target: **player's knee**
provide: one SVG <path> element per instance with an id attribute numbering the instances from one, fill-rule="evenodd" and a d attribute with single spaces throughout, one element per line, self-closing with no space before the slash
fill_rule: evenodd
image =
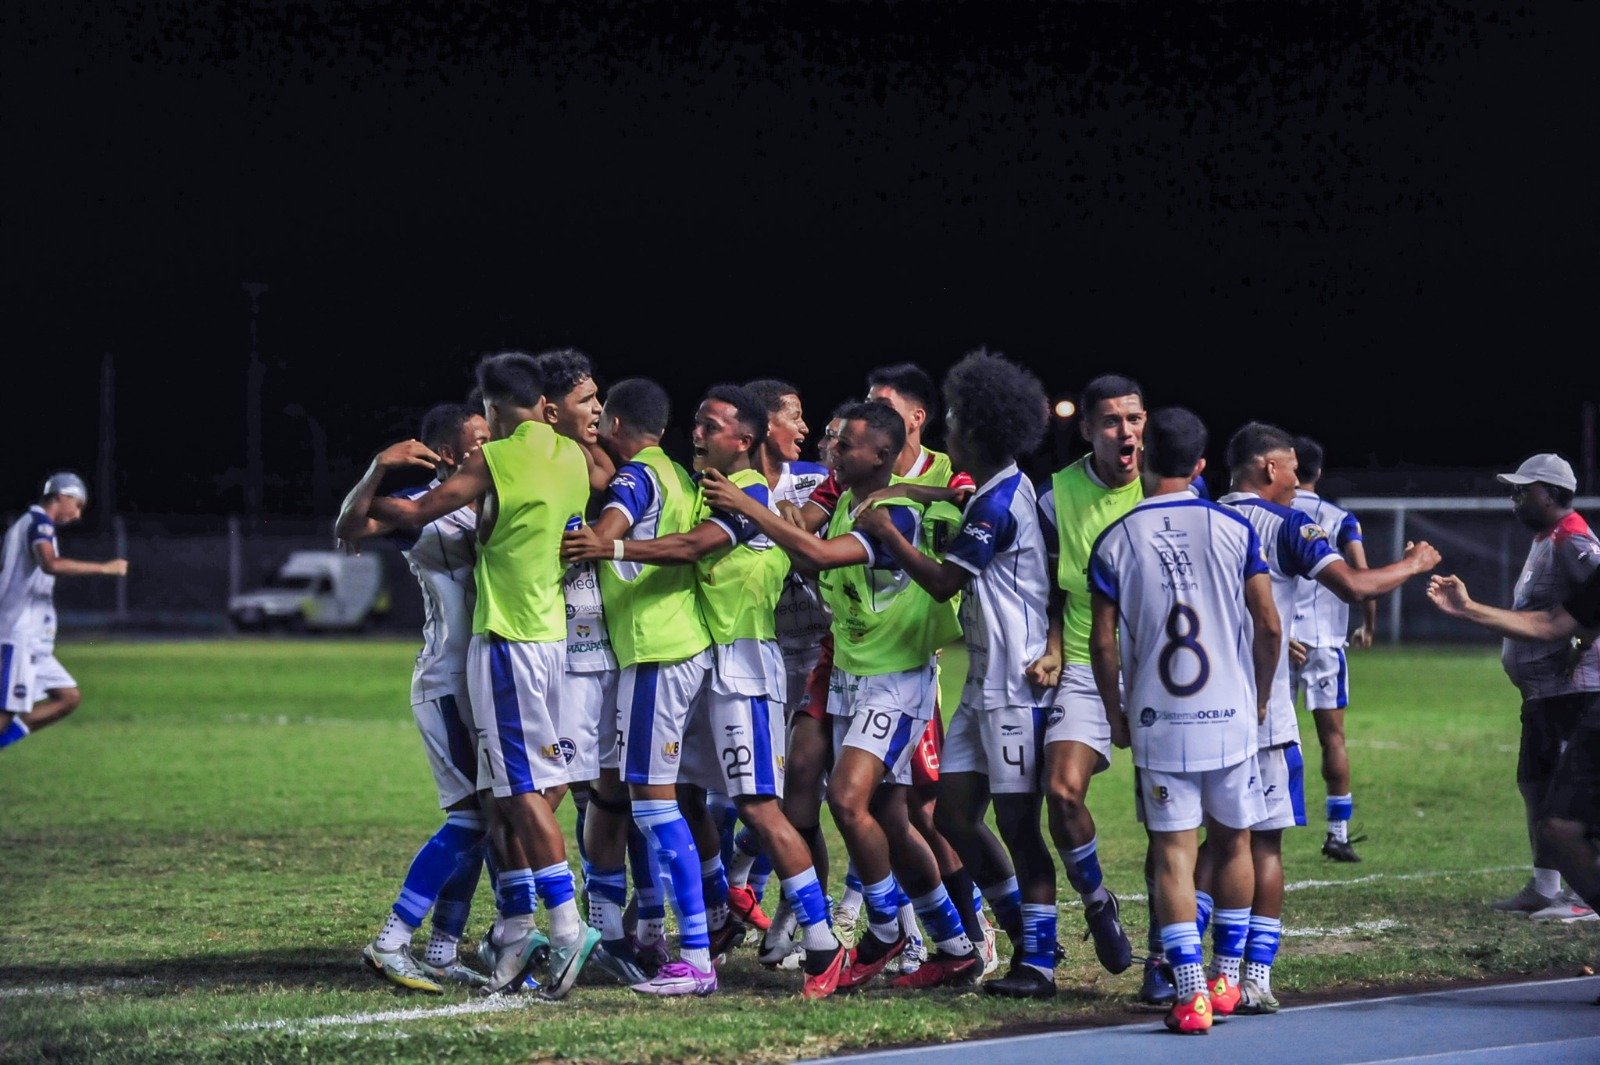
<path id="1" fill-rule="evenodd" d="M 80 704 L 82 698 L 80 689 L 74 688 L 60 689 L 52 693 L 59 701 L 61 707 L 59 712 L 60 716 L 64 717 L 76 710 Z"/>
<path id="2" fill-rule="evenodd" d="M 1064 776 L 1050 778 L 1046 786 L 1046 801 L 1053 816 L 1059 819 L 1069 821 L 1078 817 L 1084 809 L 1086 787 L 1084 783 L 1073 778 Z"/>

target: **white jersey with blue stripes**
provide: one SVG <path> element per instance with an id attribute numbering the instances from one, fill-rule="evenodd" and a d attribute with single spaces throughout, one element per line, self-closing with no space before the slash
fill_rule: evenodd
<path id="1" fill-rule="evenodd" d="M 1310 646 L 1342 648 L 1348 644 L 1349 624 L 1349 605 L 1318 581 L 1301 581 L 1297 589 L 1293 618 L 1287 629 L 1294 639 Z M 1311 491 L 1298 490 L 1292 504 L 1294 509 L 1307 515 L 1310 520 L 1327 533 L 1335 549 L 1342 553 L 1348 544 L 1362 541 L 1361 525 L 1354 515 Z"/>
<path id="2" fill-rule="evenodd" d="M 1255 493 L 1235 492 L 1222 496 L 1218 502 L 1238 509 L 1254 527 L 1260 539 L 1272 578 L 1273 595 L 1285 636 L 1282 643 L 1269 700 L 1267 720 L 1260 726 L 1260 748 L 1267 749 L 1300 742 L 1291 681 L 1287 638 L 1300 582 L 1312 580 L 1339 557 L 1329 542 L 1326 531 L 1301 511 L 1265 500 Z"/>
<path id="3" fill-rule="evenodd" d="M 1190 490 L 1145 499 L 1101 533 L 1090 555 L 1089 587 L 1117 604 L 1124 698 L 1134 765 L 1150 770 L 1191 773 L 1224 768 L 1241 763 L 1255 753 L 1257 737 L 1252 624 L 1244 598 L 1245 581 L 1267 571 L 1257 531 L 1236 511 L 1199 498 Z"/>
<path id="4" fill-rule="evenodd" d="M 830 630 L 831 615 L 821 596 L 815 576 L 804 575 L 791 566 L 775 611 L 776 638 L 780 647 L 787 652 L 800 652 L 816 647 Z M 797 507 L 804 507 L 817 487 L 827 479 L 829 470 L 821 464 L 797 461 L 783 463 L 778 479 L 771 491 L 772 503 L 786 501 Z"/>
<path id="5" fill-rule="evenodd" d="M 390 536 L 398 545 L 420 587 L 424 606 L 423 643 L 414 667 L 412 690 L 413 705 L 465 691 L 466 652 L 472 633 L 472 619 L 475 600 L 476 512 L 466 505 L 414 530 L 397 530 Z M 426 486 L 395 492 L 397 498 L 417 498 L 440 483 L 436 479 Z"/>
<path id="6" fill-rule="evenodd" d="M 980 486 L 964 507 L 962 527 L 945 551 L 944 559 L 973 574 L 961 599 L 960 618 L 970 659 L 962 703 L 984 710 L 1040 705 L 1040 700 L 1023 671 L 1044 652 L 1048 623 L 1049 579 L 1046 548 L 1040 524 L 1038 500 L 1033 486 L 1013 462 Z"/>
<path id="7" fill-rule="evenodd" d="M 41 506 L 34 505 L 12 524 L 5 535 L 0 563 L 0 641 L 11 643 L 25 641 L 33 644 L 43 638 L 47 629 L 52 640 L 54 632 L 53 592 L 55 577 L 42 570 L 34 545 L 46 542 L 56 547 L 55 524 Z"/>

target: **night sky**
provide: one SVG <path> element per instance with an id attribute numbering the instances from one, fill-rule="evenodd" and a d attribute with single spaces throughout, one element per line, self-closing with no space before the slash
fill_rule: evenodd
<path id="1" fill-rule="evenodd" d="M 1153 406 L 1182 402 L 1207 419 L 1215 447 L 1252 416 L 1323 439 L 1332 469 L 1507 468 L 1534 451 L 1559 450 L 1580 463 L 1582 402 L 1598 399 L 1594 27 L 1589 4 L 1376 4 L 929 4 L 487 6 L 271 5 L 205 13 L 154 2 L 116 12 L 38 4 L 5 15 L 3 85 L 8 194 L 0 330 L 12 370 L 3 405 L 15 451 L 0 478 L 5 510 L 22 507 L 53 467 L 96 471 L 100 364 L 108 351 L 116 364 L 116 505 L 131 512 L 224 513 L 241 507 L 250 316 L 242 281 L 266 283 L 258 318 L 268 511 L 325 513 L 379 446 L 410 433 L 426 405 L 463 395 L 477 354 L 502 347 L 579 346 L 598 361 L 603 381 L 645 372 L 668 383 L 684 419 L 704 384 L 773 374 L 804 390 L 814 425 L 877 364 L 911 358 L 936 373 L 979 344 L 1028 362 L 1057 393 L 1110 369 L 1140 378 Z M 320 432 L 327 461 L 319 483 L 313 442 Z"/>

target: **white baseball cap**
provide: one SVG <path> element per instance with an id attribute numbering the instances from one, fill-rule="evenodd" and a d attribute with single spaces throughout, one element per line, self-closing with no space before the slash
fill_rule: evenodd
<path id="1" fill-rule="evenodd" d="M 83 480 L 74 473 L 64 471 L 53 474 L 46 480 L 41 494 L 46 497 L 56 495 L 70 495 L 84 502 L 87 502 L 87 489 Z"/>
<path id="2" fill-rule="evenodd" d="M 1497 475 L 1497 481 L 1515 486 L 1539 482 L 1576 492 L 1577 482 L 1572 466 L 1562 457 L 1553 453 L 1536 454 L 1524 461 L 1514 473 Z"/>

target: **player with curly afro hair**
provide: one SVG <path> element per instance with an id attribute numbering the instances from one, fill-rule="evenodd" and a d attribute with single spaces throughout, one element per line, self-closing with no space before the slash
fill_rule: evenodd
<path id="1" fill-rule="evenodd" d="M 996 472 L 1017 458 L 1032 453 L 1041 444 L 1049 421 L 1048 401 L 1042 384 L 1031 371 L 996 352 L 980 349 L 963 357 L 947 374 L 941 387 L 947 410 L 947 441 L 956 467 L 977 477 L 981 469 Z"/>

